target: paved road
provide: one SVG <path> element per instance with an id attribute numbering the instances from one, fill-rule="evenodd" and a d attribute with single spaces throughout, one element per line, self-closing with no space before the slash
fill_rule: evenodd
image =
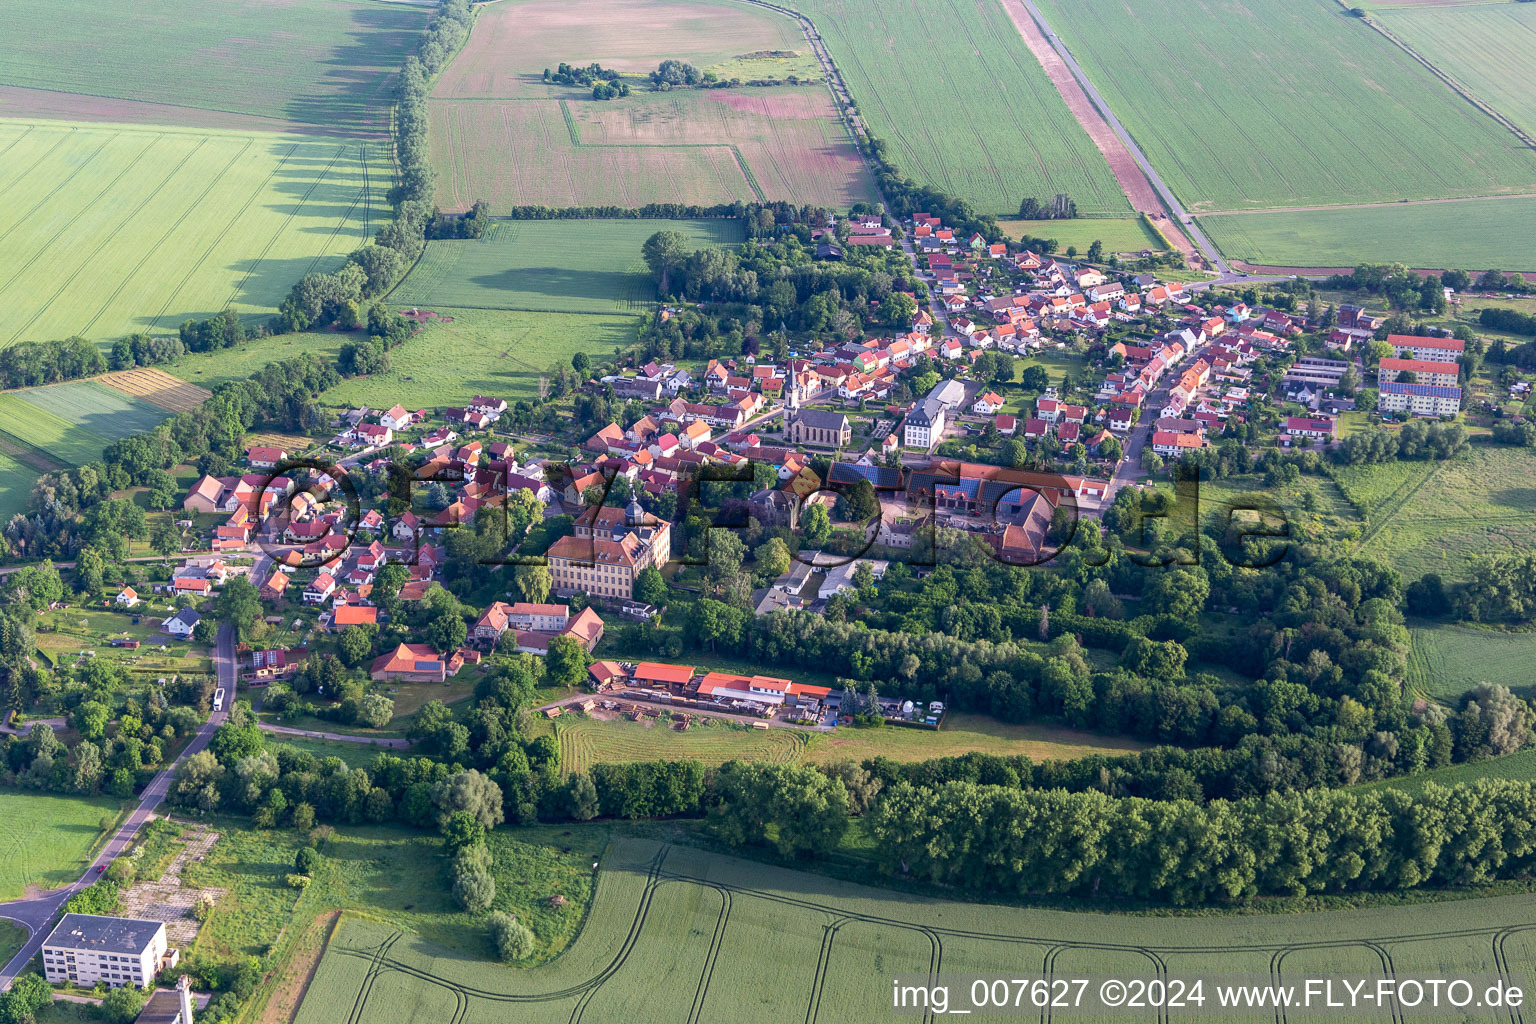
<path id="1" fill-rule="evenodd" d="M 1122 125 L 1112 110 L 1065 45 L 1050 26 L 1033 0 L 1020 0 L 1030 15 L 1040 27 L 1047 41 L 1060 56 L 1079 84 L 1129 151 L 1180 225 L 1199 247 L 1210 265 L 1218 267 L 1224 279 L 1240 280 L 1194 220 L 1181 205 L 1135 141 Z"/>
<path id="2" fill-rule="evenodd" d="M 154 814 L 167 795 L 176 766 L 185 758 L 206 748 L 216 730 L 227 718 L 228 711 L 213 713 L 178 757 L 159 772 L 144 791 L 139 804 L 114 834 L 78 880 L 64 887 L 32 897 L 0 904 L 0 917 L 14 921 L 29 929 L 29 939 L 18 954 L 0 970 L 0 991 L 7 990 L 16 977 L 38 953 L 54 918 L 72 895 L 91 884 L 99 877 L 98 867 L 104 867 L 128 848 L 139 830 Z M 220 628 L 214 657 L 219 685 L 232 693 L 235 680 L 234 631 L 226 625 Z"/>
<path id="3" fill-rule="evenodd" d="M 396 749 L 409 749 L 410 743 L 406 739 L 320 732 L 286 727 L 261 721 L 259 728 L 264 731 L 280 735 L 296 736 L 324 740 L 375 745 Z"/>

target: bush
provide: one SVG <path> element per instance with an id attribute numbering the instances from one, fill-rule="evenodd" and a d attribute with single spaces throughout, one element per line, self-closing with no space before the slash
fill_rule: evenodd
<path id="1" fill-rule="evenodd" d="M 313 875 L 321 860 L 321 856 L 318 850 L 308 846 L 298 849 L 295 859 L 295 869 L 298 873 L 306 875 Z"/>
<path id="2" fill-rule="evenodd" d="M 535 937 L 529 928 L 507 914 L 497 912 L 490 914 L 489 921 L 490 934 L 499 958 L 505 962 L 513 962 L 527 959 L 533 954 L 536 943 Z"/>
<path id="3" fill-rule="evenodd" d="M 495 895 L 495 883 L 488 871 L 477 867 L 470 867 L 463 870 L 456 870 L 452 890 L 455 900 L 469 913 L 480 913 L 489 909 L 494 901 Z"/>
<path id="4" fill-rule="evenodd" d="M 312 880 L 310 876 L 301 874 L 291 873 L 285 876 L 285 883 L 288 887 L 301 890 L 306 888 L 310 884 Z"/>
<path id="5" fill-rule="evenodd" d="M 207 893 L 200 895 L 193 909 L 194 918 L 200 923 L 204 923 L 210 919 L 215 909 L 215 899 Z"/>

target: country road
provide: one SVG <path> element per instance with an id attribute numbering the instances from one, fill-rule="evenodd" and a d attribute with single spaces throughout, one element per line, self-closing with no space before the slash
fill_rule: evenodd
<path id="1" fill-rule="evenodd" d="M 176 766 L 185 758 L 206 748 L 218 727 L 227 719 L 228 711 L 212 713 L 178 757 L 159 772 L 144 791 L 137 806 L 74 883 L 36 896 L 0 904 L 0 918 L 9 919 L 27 928 L 30 936 L 20 951 L 0 971 L 0 991 L 8 990 L 15 978 L 38 953 L 57 915 L 70 897 L 99 878 L 98 867 L 104 867 L 129 847 L 139 830 L 152 816 L 167 795 Z M 219 685 L 232 692 L 236 680 L 234 631 L 225 624 L 219 631 L 214 657 Z"/>
<path id="2" fill-rule="evenodd" d="M 1201 250 L 1210 265 L 1218 267 L 1224 279 L 1239 279 L 1241 275 L 1235 274 L 1216 248 L 1182 206 L 1064 44 L 1051 27 L 1033 0 L 1020 0 L 1042 32 L 1050 45 L 1059 55 L 1081 87 L 1128 150 L 1161 197 L 1176 221 Z"/>

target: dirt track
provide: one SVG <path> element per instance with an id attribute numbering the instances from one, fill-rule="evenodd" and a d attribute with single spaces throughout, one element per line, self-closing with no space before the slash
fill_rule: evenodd
<path id="1" fill-rule="evenodd" d="M 1002 0 L 1002 5 L 1028 47 L 1039 62 L 1069 109 L 1103 155 L 1134 209 L 1147 214 L 1156 226 L 1187 259 L 1197 256 L 1197 251 L 1178 225 L 1167 215 L 1152 185 L 1125 146 L 1092 103 L 1059 55 L 1048 42 L 1029 13 L 1018 0 Z"/>

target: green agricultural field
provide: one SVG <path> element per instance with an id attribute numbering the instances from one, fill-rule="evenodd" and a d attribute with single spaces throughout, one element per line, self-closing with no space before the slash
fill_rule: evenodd
<path id="1" fill-rule="evenodd" d="M 639 206 L 650 203 L 702 204 L 779 200 L 841 208 L 874 198 L 874 186 L 824 83 L 731 89 L 652 91 L 644 77 L 664 57 L 690 60 L 701 68 L 731 61 L 744 53 L 810 50 L 796 20 L 748 5 L 705 0 L 592 0 L 575 6 L 558 0 L 523 0 L 485 5 L 466 46 L 443 73 L 432 94 L 431 144 L 440 179 L 439 200 L 446 210 L 463 210 L 482 198 L 497 212 L 518 204 Z M 631 96 L 607 101 L 593 100 L 591 90 L 543 82 L 542 72 L 564 61 L 582 64 L 594 61 L 630 76 Z"/>
<path id="2" fill-rule="evenodd" d="M 232 0 L 210 0 L 172 7 L 94 0 L 72 2 L 67 19 L 45 0 L 15 0 L 7 5 L 7 44 L 0 44 L 0 84 L 72 95 L 81 118 L 176 123 L 165 109 L 138 109 L 138 103 L 190 108 L 377 133 L 386 130 L 394 72 L 417 45 L 429 13 L 414 5 L 347 0 L 286 0 L 279 4 L 253 4 Z M 24 95 L 18 91 L 6 95 L 0 112 L 12 116 L 34 116 L 56 97 Z"/>
<path id="3" fill-rule="evenodd" d="M 390 174 L 387 153 L 376 144 L 352 140 L 106 125 L 0 121 L 0 241 L 8 258 L 0 273 L 0 309 L 6 310 L 0 345 L 79 334 L 99 341 L 151 327 L 174 329 L 187 317 L 206 317 L 229 306 L 244 314 L 269 314 L 303 273 L 336 267 L 345 255 L 370 238 L 389 213 L 383 197 Z"/>
<path id="4" fill-rule="evenodd" d="M 1450 580 L 1466 578 L 1473 557 L 1527 550 L 1536 539 L 1536 489 L 1529 485 L 1536 470 L 1536 455 L 1522 449 L 1476 446 L 1448 463 L 1408 462 L 1343 468 L 1335 476 L 1343 490 L 1366 509 L 1366 525 L 1356 550 L 1389 563 L 1410 580 L 1432 571 Z"/>
<path id="5" fill-rule="evenodd" d="M 639 319 L 633 316 L 519 312 L 441 308 L 435 311 L 455 318 L 453 323 L 431 326 L 391 352 L 392 368 L 386 372 L 347 380 L 324 394 L 325 401 L 336 405 L 388 407 L 397 402 L 413 407 L 461 404 L 477 394 L 493 394 L 511 401 L 536 396 L 540 377 L 557 364 L 567 365 L 575 351 L 586 351 L 596 360 L 610 359 L 615 349 L 633 344 Z"/>
<path id="6" fill-rule="evenodd" d="M 1195 8 L 1180 0 L 1144 0 L 1129 6 L 1119 0 L 1041 0 L 1045 16 L 1168 183 L 1193 212 L 1536 192 L 1536 155 L 1491 118 L 1477 114 L 1433 74 L 1332 0 L 1295 0 L 1286 4 L 1248 0 L 1209 0 Z M 993 76 L 976 76 L 990 90 Z"/>
<path id="7" fill-rule="evenodd" d="M 1536 10 L 1524 2 L 1447 7 L 1426 5 L 1380 12 L 1375 15 L 1386 28 L 1483 101 L 1528 132 L 1536 133 L 1536 94 L 1530 86 L 1536 79 Z"/>
<path id="8" fill-rule="evenodd" d="M 76 466 L 99 460 L 109 440 L 58 416 L 23 401 L 16 392 L 0 393 L 0 440 L 6 435 L 43 452 L 47 456 L 65 465 Z"/>
<path id="9" fill-rule="evenodd" d="M 401 1024 L 426 1024 L 457 1012 L 461 1019 L 602 1024 L 631 1021 L 728 1020 L 754 1024 L 795 1020 L 866 1021 L 889 1018 L 892 976 L 1008 972 L 1007 977 L 1077 976 L 1140 977 L 1256 973 L 1284 982 L 1330 973 L 1426 977 L 1493 973 L 1536 956 L 1528 895 L 1497 897 L 1439 905 L 1427 923 L 1424 907 L 1379 908 L 1277 916 L 1167 918 L 1017 909 L 937 900 L 905 892 L 880 890 L 649 840 L 625 839 L 611 843 L 598 874 L 596 897 L 580 939 L 557 961 L 526 971 L 464 959 L 421 935 L 362 918 L 344 917 L 327 946 L 294 1024 L 352 1024 L 386 1017 Z M 1126 1019 L 1077 1011 L 1074 1021 Z M 1354 1019 L 1392 1020 L 1387 1014 Z"/>
<path id="10" fill-rule="evenodd" d="M 18 899 L 29 885 L 52 889 L 78 879 L 106 834 L 101 825 L 105 819 L 114 829 L 121 818 L 121 803 L 113 798 L 67 797 L 8 789 L 0 792 L 0 859 L 0 900 Z"/>
<path id="11" fill-rule="evenodd" d="M 1512 779 L 1522 781 L 1536 781 L 1536 747 L 1515 753 L 1474 762 L 1445 767 L 1402 778 L 1384 780 L 1363 784 L 1355 788 L 1362 790 L 1396 789 L 1412 794 L 1419 794 L 1430 781 L 1443 786 L 1467 784 L 1486 778 Z"/>
<path id="12" fill-rule="evenodd" d="M 27 511 L 30 492 L 41 471 L 24 463 L 6 452 L 0 450 L 0 522 L 8 522 L 13 515 Z M 0 435 L 0 445 L 4 444 L 6 439 Z"/>
<path id="13" fill-rule="evenodd" d="M 92 380 L 83 380 L 11 392 L 8 397 L 16 399 L 44 413 L 53 414 L 110 441 L 152 429 L 171 415 L 168 410 L 125 394 Z"/>
<path id="14" fill-rule="evenodd" d="M 788 727 L 753 730 L 706 718 L 696 721 L 688 731 L 678 731 L 668 720 L 636 722 L 623 720 L 605 721 L 573 716 L 556 720 L 555 731 L 560 746 L 561 766 L 565 771 L 587 771 L 596 763 L 694 759 L 712 766 L 731 760 L 796 761 L 805 748 L 808 734 Z"/>
<path id="15" fill-rule="evenodd" d="M 886 143 L 888 157 L 906 176 L 971 202 L 979 211 L 1005 215 L 1015 212 L 1026 195 L 1046 200 L 1061 192 L 1071 196 L 1082 213 L 1126 216 L 1130 205 L 1103 156 L 1076 119 L 1000 4 L 942 0 L 795 0 L 790 5 L 813 20 L 871 132 Z"/>
<path id="16" fill-rule="evenodd" d="M 1437 623 L 1414 625 L 1411 631 L 1412 642 L 1407 681 L 1411 690 L 1430 697 L 1451 701 L 1483 682 L 1504 685 L 1526 696 L 1536 695 L 1536 680 L 1529 667 L 1536 662 L 1536 633 L 1508 632 L 1457 625 Z"/>
<path id="17" fill-rule="evenodd" d="M 641 255 L 643 242 L 661 229 L 684 233 L 693 249 L 738 244 L 743 237 L 739 223 L 733 220 L 564 220 L 560 221 L 500 221 L 492 224 L 483 239 L 430 241 L 420 261 L 388 298 L 394 306 L 452 307 L 588 313 L 633 313 L 648 310 L 655 297 L 655 283 Z"/>
<path id="18" fill-rule="evenodd" d="M 1340 209 L 1227 214 L 1197 218 L 1201 226 L 1226 256 L 1256 264 L 1287 267 L 1351 267 L 1360 262 L 1401 262 L 1410 266 L 1437 269 L 1458 267 L 1536 270 L 1536 238 L 1523 227 L 1536 213 L 1536 197 L 1509 198 L 1422 203 L 1404 203 Z"/>
<path id="19" fill-rule="evenodd" d="M 1069 246 L 1075 246 L 1080 253 L 1085 253 L 1094 241 L 1101 241 L 1106 254 L 1119 252 L 1162 251 L 1170 248 L 1168 242 L 1142 218 L 1077 218 L 1066 220 L 1030 220 L 1002 219 L 998 224 L 1007 235 L 1016 238 L 1027 236 L 1039 238 L 1055 239 L 1058 243 L 1058 252 L 1064 253 Z"/>

